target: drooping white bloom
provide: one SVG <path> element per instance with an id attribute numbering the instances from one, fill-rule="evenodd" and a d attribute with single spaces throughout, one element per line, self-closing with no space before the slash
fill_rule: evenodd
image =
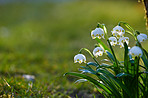
<path id="1" fill-rule="evenodd" d="M 112 31 L 111 31 L 113 36 L 117 37 L 119 40 L 119 38 L 124 36 L 125 32 L 125 31 L 121 26 L 118 26 L 114 27 Z"/>
<path id="2" fill-rule="evenodd" d="M 101 47 L 97 47 L 93 50 L 93 54 L 95 57 L 102 56 L 104 51 Z"/>
<path id="3" fill-rule="evenodd" d="M 120 44 L 120 48 L 124 47 L 124 43 L 125 41 L 128 46 L 129 42 L 129 38 L 127 37 L 120 37 L 117 43 L 119 46 Z"/>
<path id="4" fill-rule="evenodd" d="M 78 63 L 77 62 L 81 64 L 82 62 L 86 63 L 86 57 L 82 54 L 78 54 L 74 56 L 74 63 Z"/>
<path id="5" fill-rule="evenodd" d="M 147 35 L 142 33 L 138 35 L 137 38 L 139 42 L 143 42 L 144 41 L 147 39 Z"/>
<path id="6" fill-rule="evenodd" d="M 92 39 L 95 39 L 96 37 L 100 39 L 103 38 L 104 40 L 104 30 L 101 28 L 97 28 L 91 32 L 91 35 Z"/>
<path id="7" fill-rule="evenodd" d="M 131 57 L 135 57 L 138 56 L 142 57 L 143 53 L 140 47 L 136 46 L 132 47 L 129 51 L 129 54 L 133 56 Z"/>
<path id="8" fill-rule="evenodd" d="M 114 37 L 110 37 L 109 40 L 111 45 L 114 46 L 117 44 L 117 39 Z"/>

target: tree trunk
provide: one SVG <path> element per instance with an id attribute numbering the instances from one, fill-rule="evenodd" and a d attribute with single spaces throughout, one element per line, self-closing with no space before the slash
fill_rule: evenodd
<path id="1" fill-rule="evenodd" d="M 145 8 L 145 12 L 146 24 L 146 30 L 148 30 L 148 0 L 143 0 L 143 1 Z"/>

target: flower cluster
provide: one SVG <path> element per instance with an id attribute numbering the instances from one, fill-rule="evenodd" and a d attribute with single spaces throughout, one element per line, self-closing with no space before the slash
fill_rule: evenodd
<path id="1" fill-rule="evenodd" d="M 118 40 L 120 37 L 124 37 L 125 31 L 121 26 L 117 26 L 115 27 L 114 27 L 112 31 L 111 31 L 113 36 L 117 37 Z"/>
<path id="2" fill-rule="evenodd" d="M 110 37 L 109 39 L 110 43 L 112 46 L 119 45 L 121 49 L 123 46 L 124 48 L 124 42 L 126 42 L 128 46 L 129 42 L 129 38 L 128 37 L 124 37 L 125 33 L 125 31 L 121 26 L 118 26 L 114 27 L 112 31 L 111 31 L 113 36 L 115 37 Z"/>
<path id="3" fill-rule="evenodd" d="M 118 25 L 114 27 L 111 32 L 112 34 L 112 36 L 105 40 L 108 40 L 111 46 L 119 45 L 121 49 L 123 46 L 124 48 L 124 44 L 125 42 L 128 46 L 129 42 L 129 38 L 124 36 L 125 34 L 125 30 L 120 26 Z M 98 27 L 97 28 L 91 31 L 91 35 L 92 39 L 97 39 L 95 38 L 101 39 L 101 38 L 105 39 L 106 38 L 105 35 L 104 31 L 106 30 L 102 29 L 104 28 Z M 133 57 L 139 56 L 140 58 L 143 54 L 141 48 L 137 46 L 132 47 L 129 51 L 129 55 L 131 55 Z M 104 48 L 97 46 L 99 47 L 96 47 L 93 51 L 93 56 L 97 58 L 98 56 L 102 56 L 105 51 Z M 75 64 L 77 62 L 81 64 L 82 62 L 86 63 L 86 57 L 82 54 L 77 54 L 76 56 L 75 54 L 74 60 Z M 147 39 L 148 39 L 146 34 L 140 33 L 142 34 L 137 35 L 137 40 L 140 42 L 142 42 L 146 40 Z"/>
<path id="4" fill-rule="evenodd" d="M 95 47 L 92 52 L 86 48 L 81 48 L 79 52 L 81 53 L 74 56 L 74 63 L 87 63 L 82 66 L 80 66 L 79 71 L 81 72 L 69 72 L 64 75 L 71 75 L 76 76 L 83 79 L 79 79 L 74 83 L 78 82 L 78 83 L 87 81 L 91 83 L 97 87 L 98 91 L 107 98 L 109 97 L 120 98 L 131 98 L 129 97 L 136 98 L 143 98 L 147 97 L 148 94 L 146 92 L 148 87 L 147 83 L 148 77 L 147 78 L 148 68 L 148 58 L 147 51 L 141 46 L 144 46 L 140 43 L 148 39 L 146 34 L 141 33 L 136 30 L 133 29 L 128 23 L 124 22 L 119 22 L 117 27 L 116 25 L 108 35 L 108 33 L 105 25 L 98 23 L 97 28 L 91 31 L 91 35 L 92 39 L 94 39 L 99 43 L 95 44 Z M 119 49 L 124 47 L 124 48 L 122 52 L 124 55 L 124 60 L 120 61 L 117 56 L 116 53 L 118 53 L 118 49 L 116 52 L 114 49 L 115 45 L 116 47 L 117 45 L 121 47 Z M 82 50 L 90 54 L 90 55 L 94 61 L 90 62 L 86 62 L 86 57 L 82 54 Z M 134 38 L 136 45 L 130 44 L 129 43 L 129 38 L 125 36 L 127 32 L 129 34 Z M 106 54 L 106 58 L 98 62 L 98 58 Z M 127 28 L 126 29 L 121 27 L 122 25 Z M 89 74 L 93 74 L 93 78 L 91 75 L 87 75 L 87 73 Z M 107 41 L 107 44 L 103 43 Z M 101 61 L 106 61 L 102 63 Z M 128 85 L 131 84 L 133 85 Z"/>

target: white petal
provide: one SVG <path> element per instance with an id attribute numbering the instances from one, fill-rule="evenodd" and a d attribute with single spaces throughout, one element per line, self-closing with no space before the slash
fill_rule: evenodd
<path id="1" fill-rule="evenodd" d="M 81 64 L 83 61 L 85 64 L 86 60 L 86 57 L 82 54 L 78 54 L 74 56 L 74 63 L 79 62 Z"/>
<path id="2" fill-rule="evenodd" d="M 140 35 L 144 37 L 146 39 L 147 39 L 147 35 L 142 33 Z"/>
<path id="3" fill-rule="evenodd" d="M 93 54 L 95 57 L 102 56 L 104 51 L 101 47 L 97 47 L 93 50 Z"/>
<path id="4" fill-rule="evenodd" d="M 117 39 L 114 37 L 110 37 L 109 40 L 111 45 L 115 46 L 117 43 Z"/>
<path id="5" fill-rule="evenodd" d="M 143 53 L 140 47 L 136 46 L 135 46 L 131 48 L 129 52 L 129 55 L 130 53 L 133 57 L 138 56 L 142 57 Z"/>
<path id="6" fill-rule="evenodd" d="M 145 39 L 146 41 L 145 37 L 144 37 L 140 35 L 138 35 L 137 38 L 139 42 L 143 42 Z"/>
<path id="7" fill-rule="evenodd" d="M 114 27 L 112 32 L 113 36 L 116 36 L 118 38 L 123 37 L 125 33 L 125 31 L 121 26 L 118 26 Z"/>
<path id="8" fill-rule="evenodd" d="M 100 40 L 103 34 L 103 39 L 104 37 L 104 30 L 101 28 L 97 28 L 91 32 L 91 35 L 92 39 L 95 39 L 97 36 Z"/>

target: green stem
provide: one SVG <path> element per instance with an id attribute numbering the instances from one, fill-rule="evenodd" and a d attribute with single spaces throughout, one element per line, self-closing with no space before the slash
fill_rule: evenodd
<path id="1" fill-rule="evenodd" d="M 128 33 L 132 35 L 135 39 L 136 41 L 137 39 L 136 31 L 128 24 L 129 23 L 123 22 L 122 21 L 118 23 L 119 27 L 121 24 L 121 23 L 128 29 L 132 31 L 134 33 L 129 32 L 131 31 L 125 31 Z"/>
<path id="2" fill-rule="evenodd" d="M 116 58 L 115 54 L 111 45 L 108 39 L 107 41 L 108 43 L 112 53 L 115 60 L 116 67 L 115 68 L 115 73 L 118 74 L 119 73 L 119 69 L 118 62 Z"/>
<path id="3" fill-rule="evenodd" d="M 79 52 L 81 53 L 83 49 L 84 50 L 90 54 L 93 59 L 98 65 L 100 68 L 100 65 L 96 59 L 95 58 L 93 54 L 86 48 L 81 48 Z"/>
<path id="4" fill-rule="evenodd" d="M 139 94 L 138 83 L 138 78 L 139 66 L 139 60 L 140 58 L 139 57 L 135 57 L 135 61 L 136 71 L 136 88 L 137 94 L 137 98 L 139 98 Z"/>

